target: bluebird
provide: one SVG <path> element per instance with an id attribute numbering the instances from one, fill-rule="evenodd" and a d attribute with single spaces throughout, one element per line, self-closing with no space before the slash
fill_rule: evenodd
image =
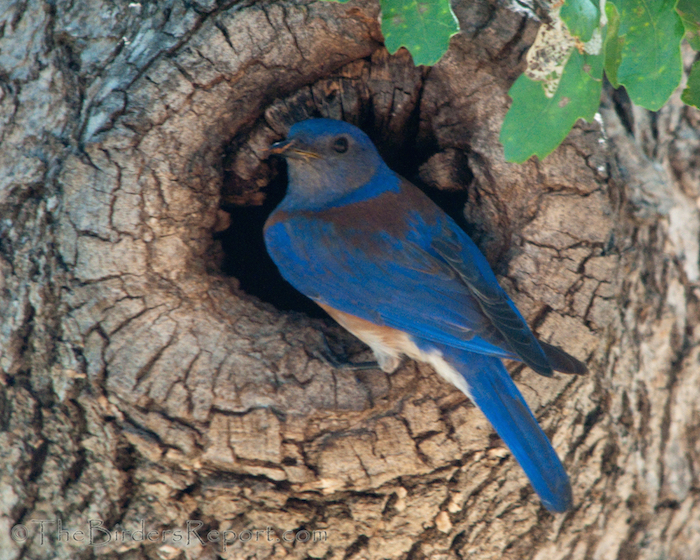
<path id="1" fill-rule="evenodd" d="M 503 357 L 523 362 L 541 375 L 552 376 L 554 370 L 569 373 L 585 373 L 585 365 L 558 348 L 538 341 L 509 297 L 499 285 L 484 256 L 463 230 L 419 189 L 392 171 L 384 162 L 368 136 L 352 124 L 328 119 L 312 119 L 293 124 L 286 140 L 272 145 L 270 152 L 284 157 L 288 163 L 288 188 L 285 197 L 264 224 L 265 247 L 285 279 L 371 348 L 382 371 L 393 372 L 404 356 L 430 364 L 437 373 L 460 389 L 478 406 L 519 462 L 546 508 L 553 512 L 565 512 L 572 504 L 570 481 L 557 455 L 501 361 Z"/>

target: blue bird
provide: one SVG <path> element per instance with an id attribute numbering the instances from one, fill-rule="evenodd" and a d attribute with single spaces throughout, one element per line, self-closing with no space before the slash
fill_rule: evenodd
<path id="1" fill-rule="evenodd" d="M 326 119 L 311 119 L 292 125 L 286 140 L 272 145 L 270 152 L 284 157 L 288 163 L 289 184 L 286 196 L 268 219 L 263 230 L 267 249 L 285 279 L 371 348 L 381 369 L 390 373 L 399 366 L 403 355 L 432 365 L 435 371 L 466 394 L 482 411 L 519 462 L 545 506 L 552 512 L 565 512 L 572 504 L 570 481 L 558 457 L 502 363 L 501 358 L 520 360 L 545 377 L 553 375 L 553 370 L 569 373 L 585 373 L 585 365 L 556 347 L 538 341 L 509 297 L 498 283 L 484 256 L 459 226 L 416 187 L 392 171 L 381 158 L 371 140 L 358 128 L 345 122 Z"/>

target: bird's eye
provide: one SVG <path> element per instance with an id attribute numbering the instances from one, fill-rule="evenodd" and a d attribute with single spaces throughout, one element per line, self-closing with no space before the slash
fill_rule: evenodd
<path id="1" fill-rule="evenodd" d="M 346 152 L 348 149 L 348 141 L 346 137 L 342 136 L 336 138 L 333 144 L 333 148 L 336 152 L 341 154 Z"/>

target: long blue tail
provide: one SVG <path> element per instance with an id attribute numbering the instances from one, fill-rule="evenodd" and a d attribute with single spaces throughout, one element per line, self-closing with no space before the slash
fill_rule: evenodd
<path id="1" fill-rule="evenodd" d="M 538 495 L 547 509 L 553 512 L 563 512 L 570 508 L 572 501 L 572 493 L 568 477 L 554 449 L 533 415 L 524 399 L 499 358 L 468 352 L 463 350 L 435 344 L 442 353 L 444 359 L 462 374 L 468 385 L 471 399 L 482 411 L 511 451 L 525 472 Z"/>

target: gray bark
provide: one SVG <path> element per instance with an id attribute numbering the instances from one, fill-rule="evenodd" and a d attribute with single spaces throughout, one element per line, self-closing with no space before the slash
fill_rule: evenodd
<path id="1" fill-rule="evenodd" d="M 508 105 L 507 94 L 538 25 L 485 0 L 454 5 L 464 30 L 433 69 L 416 69 L 405 51 L 390 57 L 382 47 L 375 2 L 171 2 L 156 4 L 77 0 L 67 4 L 27 0 L 0 8 L 0 558 L 320 558 L 693 559 L 700 554 L 698 487 L 700 353 L 698 320 L 700 160 L 700 118 L 675 97 L 657 115 L 631 108 L 616 96 L 605 96 L 604 125 L 579 123 L 564 144 L 542 162 L 506 164 L 497 136 Z M 322 358 L 325 341 L 359 361 L 367 350 L 330 321 L 278 309 L 246 292 L 237 279 L 221 272 L 225 257 L 217 235 L 229 227 L 232 206 L 252 209 L 263 202 L 281 169 L 264 158 L 264 150 L 296 120 L 317 114 L 363 124 L 391 163 L 409 166 L 402 153 L 421 160 L 417 176 L 431 193 L 458 192 L 468 197 L 464 213 L 474 237 L 538 336 L 589 362 L 588 376 L 545 379 L 514 363 L 508 367 L 564 461 L 573 483 L 575 508 L 557 517 L 544 511 L 519 467 L 476 408 L 426 366 L 407 362 L 394 374 L 334 367 Z M 77 539 L 99 521 L 113 540 L 97 548 Z M 210 531 L 235 531 L 232 543 L 187 541 L 188 523 L 205 540 Z M 57 518 L 66 530 L 57 540 Z"/>

